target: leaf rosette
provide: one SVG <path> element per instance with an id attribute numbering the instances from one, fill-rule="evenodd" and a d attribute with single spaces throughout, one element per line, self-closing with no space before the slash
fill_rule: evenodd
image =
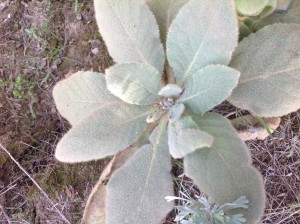
<path id="1" fill-rule="evenodd" d="M 98 184 L 93 195 L 105 195 L 105 216 L 100 214 L 102 221 L 94 223 L 139 223 L 156 224 L 161 222 L 174 205 L 165 201 L 163 197 L 173 195 L 173 187 L 171 173 L 171 158 L 183 158 L 186 175 L 192 178 L 199 187 L 219 204 L 225 204 L 243 196 L 249 200 L 249 208 L 233 210 L 240 214 L 250 223 L 257 223 L 261 216 L 264 206 L 264 190 L 261 176 L 255 168 L 251 166 L 251 159 L 247 148 L 227 119 L 217 114 L 208 112 L 214 107 L 228 99 L 235 105 L 263 115 L 280 115 L 290 112 L 299 106 L 298 90 L 292 85 L 298 85 L 299 77 L 297 59 L 289 64 L 284 59 L 280 65 L 271 67 L 271 73 L 265 72 L 259 58 L 271 57 L 266 52 L 276 40 L 276 35 L 269 44 L 264 42 L 272 30 L 277 30 L 281 39 L 285 34 L 300 25 L 271 26 L 245 39 L 238 47 L 238 23 L 234 1 L 222 0 L 167 0 L 163 2 L 156 0 L 96 0 L 95 5 L 96 17 L 100 32 L 107 46 L 109 52 L 117 64 L 107 69 L 105 75 L 92 72 L 79 72 L 60 82 L 54 88 L 53 95 L 59 112 L 72 124 L 72 128 L 62 139 L 57 146 L 55 157 L 62 162 L 81 162 L 105 158 L 123 152 L 134 145 L 135 149 L 110 176 L 107 185 Z M 285 97 L 292 96 L 291 102 L 297 102 L 271 113 L 267 111 L 268 104 L 260 105 L 254 94 L 248 94 L 254 87 L 271 81 L 274 82 L 280 80 L 289 85 L 288 89 L 282 89 Z M 247 60 L 256 54 L 260 56 L 250 65 Z M 252 50 L 250 46 L 256 41 L 261 50 Z M 299 28 L 293 35 L 293 40 L 300 39 Z M 88 215 L 82 223 L 93 223 Z M 290 76 L 283 78 L 280 74 L 294 72 Z M 248 101 L 257 101 L 256 105 L 246 105 Z M 281 47 L 286 52 L 290 52 L 290 48 Z M 282 97 L 276 101 L 276 105 L 282 102 Z M 273 89 L 266 87 L 264 91 L 269 92 Z M 261 47 L 261 42 L 266 44 Z M 259 89 L 258 94 L 263 90 Z"/>

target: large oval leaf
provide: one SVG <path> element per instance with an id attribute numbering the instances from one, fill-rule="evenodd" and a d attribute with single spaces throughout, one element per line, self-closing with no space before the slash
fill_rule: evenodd
<path id="1" fill-rule="evenodd" d="M 143 0 L 99 0 L 95 1 L 94 0 L 96 17 L 100 32 L 107 46 L 109 53 L 117 63 L 130 63 L 135 62 L 153 65 L 161 74 L 164 67 L 164 53 L 162 45 L 160 41 L 158 26 L 152 13 L 146 4 Z"/>
<path id="2" fill-rule="evenodd" d="M 182 86 L 186 79 L 195 73 L 200 69 L 210 64 L 228 64 L 230 61 L 232 53 L 238 42 L 238 24 L 233 1 L 229 0 L 191 0 L 179 11 L 178 15 L 174 20 L 170 27 L 167 40 L 167 53 L 169 62 L 174 71 L 178 84 Z"/>
<path id="3" fill-rule="evenodd" d="M 146 121 L 146 117 L 155 111 L 152 108 L 143 106 L 135 106 L 122 103 L 119 103 L 96 110 L 70 130 L 61 140 L 58 144 L 56 150 L 55 155 L 57 159 L 63 162 L 80 162 L 94 160 L 104 158 L 112 155 L 124 149 L 137 140 L 141 133 L 145 130 L 147 125 Z"/>
<path id="4" fill-rule="evenodd" d="M 82 219 L 81 224 L 105 224 L 105 202 L 107 194 L 106 190 L 106 186 L 101 182 L 103 181 L 99 181 L 93 189 L 90 196 L 84 211 L 84 214 Z"/>
<path id="5" fill-rule="evenodd" d="M 256 16 L 260 14 L 267 5 L 269 1 L 270 0 L 234 0 L 236 1 L 236 5 L 237 9 L 241 14 L 249 16 Z"/>
<path id="6" fill-rule="evenodd" d="M 151 10 L 154 14 L 159 25 L 161 38 L 164 45 L 166 44 L 166 38 L 168 31 L 168 29 L 170 25 L 183 5 L 187 3 L 190 0 L 146 0 L 146 2 L 149 6 Z"/>
<path id="7" fill-rule="evenodd" d="M 233 104 L 238 107 L 249 110 L 263 117 L 270 117 L 281 116 L 297 110 L 300 106 L 300 25 L 294 24 L 276 24 L 264 28 L 256 33 L 251 35 L 243 40 L 235 51 L 231 65 L 233 67 L 241 72 L 241 78 L 238 86 L 233 92 L 229 100 Z"/>
<path id="8" fill-rule="evenodd" d="M 107 193 L 107 191 L 105 183 L 106 179 L 110 178 L 113 173 L 122 166 L 123 166 L 126 161 L 138 150 L 138 146 L 139 145 L 135 144 L 116 154 L 103 171 L 98 182 L 94 187 L 88 199 L 84 212 L 81 224 L 105 224 L 105 208 Z"/>
<path id="9" fill-rule="evenodd" d="M 107 90 L 105 78 L 103 74 L 96 73 L 92 72 L 77 72 L 66 79 L 61 81 L 56 84 L 53 90 L 53 97 L 57 108 L 61 115 L 64 117 L 73 125 L 77 124 L 79 122 L 90 113 L 96 109 L 102 107 L 118 103 L 121 101 L 115 97 Z"/>
<path id="10" fill-rule="evenodd" d="M 181 97 L 179 98 L 178 103 L 184 103 L 188 107 L 195 113 L 203 114 L 219 104 L 228 98 L 231 94 L 234 88 L 237 86 L 240 74 L 238 71 L 226 66 L 222 65 L 209 65 L 195 73 L 188 79 L 186 84 L 185 89 Z"/>
<path id="11" fill-rule="evenodd" d="M 147 105 L 152 104 L 158 101 L 158 93 L 160 89 L 160 84 L 161 74 L 153 67 L 149 65 L 132 63 L 130 64 L 122 64 L 114 66 L 106 70 L 106 74 L 107 86 L 111 93 L 118 97 L 124 101 L 131 104 L 143 105 Z"/>
<path id="12" fill-rule="evenodd" d="M 205 192 L 220 204 L 231 202 L 242 196 L 246 196 L 249 201 L 249 207 L 236 212 L 244 214 L 248 224 L 257 224 L 263 213 L 265 198 L 263 183 L 261 176 L 257 170 L 250 165 L 251 161 L 249 153 L 245 144 L 240 138 L 228 120 L 217 114 L 209 113 L 203 116 L 194 115 L 193 119 L 201 129 L 209 133 L 215 138 L 211 148 L 203 148 L 186 156 L 184 160 L 186 174 L 194 180 L 201 190 Z"/>
<path id="13" fill-rule="evenodd" d="M 162 222 L 162 221 L 173 208 L 173 204 L 168 202 L 163 198 L 173 194 L 173 185 L 170 172 L 171 170 L 171 158 L 169 154 L 166 139 L 166 127 L 164 123 L 155 130 L 156 134 L 151 139 L 152 144 L 146 145 L 140 148 L 138 152 L 126 162 L 124 166 L 123 166 L 113 174 L 107 186 L 107 209 L 106 224 L 127 223 L 138 223 L 157 224 Z"/>
<path id="14" fill-rule="evenodd" d="M 211 147 L 213 141 L 213 137 L 209 134 L 199 129 L 197 125 L 190 116 L 185 116 L 174 122 L 169 122 L 168 127 L 168 142 L 170 153 L 173 158 L 181 158 L 192 152 L 196 151 L 198 149 L 206 147 Z"/>

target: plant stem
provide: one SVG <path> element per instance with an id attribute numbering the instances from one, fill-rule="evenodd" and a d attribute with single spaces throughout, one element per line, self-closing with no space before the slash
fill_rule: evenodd
<path id="1" fill-rule="evenodd" d="M 11 222 L 9 217 L 5 210 L 4 205 L 3 207 L 0 203 L 0 212 L 1 210 L 3 214 L 8 223 L 8 224 L 12 224 L 12 222 Z"/>
<path id="2" fill-rule="evenodd" d="M 175 77 L 173 71 L 173 70 L 169 64 L 169 63 L 167 60 L 165 67 L 166 74 L 167 78 L 167 83 L 170 84 L 175 84 L 176 82 Z"/>

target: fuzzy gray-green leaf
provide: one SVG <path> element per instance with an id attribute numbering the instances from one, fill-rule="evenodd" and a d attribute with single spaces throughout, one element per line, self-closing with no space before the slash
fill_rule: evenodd
<path id="1" fill-rule="evenodd" d="M 229 99 L 231 103 L 238 107 L 249 110 L 258 115 L 265 117 L 270 117 L 281 116 L 297 110 L 300 106 L 300 25 L 294 24 L 274 24 L 263 29 L 243 40 L 235 51 L 231 65 L 234 68 L 241 71 L 241 75 L 239 84 Z"/>
<path id="2" fill-rule="evenodd" d="M 179 104 L 175 104 L 169 111 L 169 122 L 172 123 L 178 121 L 184 112 L 186 108 L 185 108 L 184 104 L 180 103 Z"/>
<path id="3" fill-rule="evenodd" d="M 227 64 L 230 62 L 231 56 L 238 42 L 238 24 L 233 1 L 229 0 L 191 0 L 182 8 L 174 20 L 169 29 L 167 41 L 167 55 L 171 66 L 174 70 L 175 75 L 178 85 L 182 86 L 188 77 L 192 75 L 202 68 L 210 64 Z"/>
<path id="4" fill-rule="evenodd" d="M 269 1 L 270 0 L 235 0 L 237 9 L 241 14 L 248 16 L 256 16 L 260 14 L 267 5 Z"/>
<path id="5" fill-rule="evenodd" d="M 169 122 L 168 129 L 168 142 L 170 153 L 174 158 L 181 158 L 194 151 L 201 148 L 206 147 L 211 147 L 213 141 L 213 137 L 209 134 L 199 129 L 196 123 L 188 116 L 186 116 L 173 123 Z"/>
<path id="6" fill-rule="evenodd" d="M 202 191 L 209 195 L 219 204 L 227 203 L 235 200 L 242 195 L 247 197 L 249 201 L 249 208 L 236 211 L 238 213 L 244 214 L 248 224 L 257 224 L 262 215 L 264 209 L 265 199 L 264 186 L 261 176 L 257 170 L 251 166 L 251 159 L 247 148 L 245 144 L 240 138 L 228 120 L 217 114 L 207 113 L 205 116 L 193 115 L 193 119 L 202 130 L 210 134 L 214 137 L 214 141 L 212 147 L 208 148 L 203 148 L 186 156 L 184 160 L 186 174 L 193 179 Z"/>
<path id="7" fill-rule="evenodd" d="M 161 74 L 157 70 L 157 69 L 149 65 L 132 63 L 130 64 L 122 64 L 114 66 L 106 70 L 107 87 L 110 91 L 110 92 L 124 101 L 131 104 L 143 105 L 147 105 L 152 104 L 158 101 L 158 96 L 157 94 L 160 89 L 160 84 Z"/>
<path id="8" fill-rule="evenodd" d="M 166 41 L 166 37 L 168 32 L 168 29 L 174 19 L 183 5 L 187 3 L 190 0 L 146 0 L 146 4 L 147 3 L 154 14 L 158 23 L 160 30 L 161 39 L 163 44 L 165 45 Z"/>
<path id="9" fill-rule="evenodd" d="M 57 83 L 53 90 L 53 97 L 57 108 L 61 115 L 64 117 L 73 125 L 77 124 L 79 122 L 90 113 L 96 109 L 113 104 L 120 103 L 120 100 L 115 97 L 107 90 L 105 78 L 103 74 L 91 72 L 77 72 L 68 78 L 61 81 Z"/>
<path id="10" fill-rule="evenodd" d="M 103 107 L 98 110 L 96 110 L 71 129 L 61 140 L 58 144 L 56 150 L 55 155 L 57 159 L 63 162 L 78 162 L 89 161 L 104 158 L 112 155 L 124 149 L 138 139 L 138 138 L 147 127 L 146 118 L 151 112 L 152 114 L 154 110 L 149 107 L 145 107 L 129 105 L 122 102 L 121 103 Z"/>
<path id="11" fill-rule="evenodd" d="M 109 53 L 117 63 L 141 63 L 153 65 L 161 74 L 163 72 L 164 64 L 164 53 L 162 45 L 160 41 L 158 26 L 154 16 L 147 5 L 143 0 L 99 0 L 94 1 L 96 18 L 100 32 L 107 46 Z"/>
<path id="12" fill-rule="evenodd" d="M 171 158 L 169 154 L 166 139 L 166 128 L 165 123 L 155 130 L 155 135 L 151 137 L 152 144 L 146 145 L 140 148 L 138 152 L 126 162 L 124 166 L 114 173 L 109 182 L 107 188 L 108 196 L 106 213 L 107 211 L 106 222 L 108 224 L 135 223 L 156 224 L 161 223 L 173 207 L 173 203 L 168 202 L 163 198 L 169 195 L 173 195 L 173 185 L 170 172 L 171 170 Z"/>
<path id="13" fill-rule="evenodd" d="M 183 91 L 182 88 L 177 85 L 173 84 L 168 84 L 162 88 L 158 93 L 158 95 L 165 97 L 178 97 L 182 92 Z"/>
<path id="14" fill-rule="evenodd" d="M 203 114 L 219 104 L 225 100 L 231 95 L 232 91 L 237 85 L 240 74 L 238 71 L 226 66 L 222 65 L 209 65 L 195 73 L 188 79 L 186 84 L 185 89 L 181 97 L 179 98 L 178 103 L 183 103 L 195 113 Z"/>

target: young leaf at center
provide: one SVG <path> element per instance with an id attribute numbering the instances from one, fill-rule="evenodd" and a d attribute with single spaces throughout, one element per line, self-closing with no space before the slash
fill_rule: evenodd
<path id="1" fill-rule="evenodd" d="M 161 74 L 153 67 L 149 65 L 143 64 L 132 63 L 130 64 L 123 64 L 114 66 L 106 70 L 107 87 L 110 91 L 110 92 L 124 101 L 131 104 L 144 105 L 149 105 L 154 103 L 158 101 L 158 92 L 160 89 L 160 84 Z"/>
<path id="2" fill-rule="evenodd" d="M 170 153 L 174 158 L 181 158 L 194 151 L 201 148 L 206 147 L 211 147 L 213 141 L 213 137 L 209 134 L 199 129 L 197 125 L 190 116 L 185 116 L 174 122 L 169 122 L 168 127 L 168 141 Z"/>

